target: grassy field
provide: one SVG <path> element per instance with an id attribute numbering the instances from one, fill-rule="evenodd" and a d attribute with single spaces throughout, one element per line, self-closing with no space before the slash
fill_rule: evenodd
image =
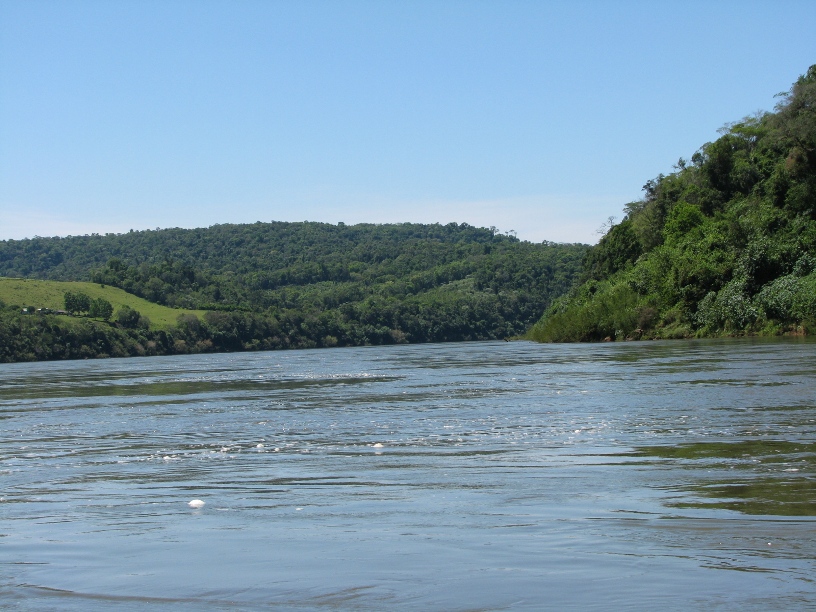
<path id="1" fill-rule="evenodd" d="M 179 314 L 192 314 L 201 317 L 206 311 L 174 309 L 152 303 L 114 287 L 100 285 L 88 282 L 68 282 L 27 279 L 0 278 L 0 299 L 8 305 L 16 305 L 22 307 L 31 306 L 38 308 L 64 309 L 64 292 L 69 291 L 86 293 L 91 299 L 104 298 L 114 306 L 114 318 L 119 308 L 126 305 L 147 317 L 151 323 L 151 328 L 163 329 L 175 324 Z"/>

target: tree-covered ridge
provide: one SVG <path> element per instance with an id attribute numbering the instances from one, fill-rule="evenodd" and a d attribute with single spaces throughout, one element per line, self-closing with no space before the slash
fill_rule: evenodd
<path id="1" fill-rule="evenodd" d="M 725 127 L 720 138 L 703 146 L 689 161 L 679 160 L 674 173 L 646 182 L 644 199 L 627 205 L 624 221 L 613 227 L 587 255 L 581 284 L 551 306 L 529 335 L 543 342 L 754 333 L 816 332 L 816 66 L 812 66 L 782 98 L 773 113 L 761 113 Z"/>
<path id="2" fill-rule="evenodd" d="M 203 271 L 239 274 L 286 268 L 305 262 L 333 265 L 337 256 L 348 262 L 372 263 L 395 257 L 419 246 L 471 243 L 488 244 L 515 240 L 492 229 L 477 228 L 464 224 L 363 224 L 355 225 L 316 223 L 259 222 L 252 224 L 226 224 L 194 229 L 161 229 L 115 234 L 76 236 L 0 241 L 0 276 L 41 278 L 55 280 L 88 280 L 90 272 L 105 265 L 112 258 L 119 258 L 127 265 L 158 265 L 170 261 Z M 436 254 L 430 251 L 428 259 Z"/>
<path id="3" fill-rule="evenodd" d="M 317 223 L 260 223 L 193 230 L 163 230 L 113 235 L 7 241 L 0 244 L 0 271 L 37 277 L 88 279 L 100 285 L 117 287 L 155 303 L 172 307 L 211 311 L 203 320 L 186 318 L 159 341 L 147 329 L 140 340 L 129 341 L 123 336 L 113 344 L 103 342 L 96 354 L 136 354 L 148 343 L 157 354 L 194 351 L 316 347 L 504 338 L 524 333 L 540 316 L 550 302 L 573 285 L 588 247 L 584 245 L 533 244 L 487 229 L 461 225 L 332 225 Z M 53 354 L 34 340 L 24 354 L 56 359 L 69 353 Z M 117 327 L 116 315 L 107 329 L 101 322 L 87 322 L 100 335 Z M 26 322 L 28 333 L 36 335 L 44 326 Z"/>

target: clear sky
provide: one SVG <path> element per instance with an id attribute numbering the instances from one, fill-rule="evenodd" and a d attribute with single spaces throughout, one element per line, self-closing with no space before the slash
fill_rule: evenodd
<path id="1" fill-rule="evenodd" d="M 603 221 L 640 196 L 643 184 L 718 136 L 717 128 L 760 110 L 773 110 L 775 97 L 816 61 L 816 2 L 810 0 L 670 2 L 600 1 L 437 1 L 69 0 L 0 0 L 0 239 L 264 221 L 387 222 L 463 222 L 510 231 L 530 241 L 595 242 Z"/>

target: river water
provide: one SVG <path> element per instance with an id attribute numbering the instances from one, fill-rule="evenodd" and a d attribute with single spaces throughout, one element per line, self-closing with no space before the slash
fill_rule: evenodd
<path id="1" fill-rule="evenodd" d="M 211 610 L 295 609 L 299 610 L 804 609 L 816 605 L 816 342 L 799 339 L 551 345 L 496 342 L 336 349 L 2 365 L 0 374 L 0 608 L 28 610 L 148 609 Z M 187 504 L 195 498 L 206 503 L 196 510 Z"/>

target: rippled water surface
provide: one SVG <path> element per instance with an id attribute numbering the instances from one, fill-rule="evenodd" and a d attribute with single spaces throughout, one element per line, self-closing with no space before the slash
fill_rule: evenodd
<path id="1" fill-rule="evenodd" d="M 804 609 L 816 606 L 816 342 L 788 339 L 563 345 L 497 342 L 3 365 L 0 374 L 0 607 L 21 610 L 154 609 L 404 609 L 462 610 L 547 609 Z M 195 498 L 207 502 L 200 510 L 187 506 Z"/>

